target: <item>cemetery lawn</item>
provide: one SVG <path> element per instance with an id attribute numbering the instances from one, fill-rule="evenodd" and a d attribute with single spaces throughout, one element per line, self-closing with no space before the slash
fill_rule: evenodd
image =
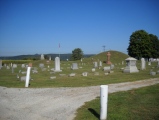
<path id="1" fill-rule="evenodd" d="M 112 93 L 108 95 L 108 109 L 107 120 L 158 120 L 159 118 L 159 84 L 157 84 L 155 85 L 146 87 L 122 92 Z M 99 120 L 100 116 L 100 99 L 98 96 L 97 98 L 89 102 L 86 102 L 82 107 L 77 110 L 77 112 L 76 116 L 74 120 Z"/>
<path id="2" fill-rule="evenodd" d="M 121 69 L 125 67 L 125 63 L 124 65 L 120 64 L 115 65 L 115 68 L 113 69 L 114 73 L 111 73 L 107 75 L 103 74 L 106 73 L 103 69 L 104 66 L 110 66 L 103 63 L 103 64 L 101 68 L 96 68 L 96 72 L 100 73 L 98 74 L 100 75 L 93 75 L 96 73 L 92 72 L 93 64 L 94 63 L 90 62 L 91 58 L 83 60 L 84 65 L 82 65 L 81 61 L 61 61 L 61 68 L 62 72 L 52 73 L 51 68 L 54 68 L 54 61 L 47 62 L 46 60 L 32 61 L 33 66 L 32 69 L 33 70 L 36 66 L 38 73 L 32 73 L 32 71 L 31 72 L 31 77 L 30 84 L 29 88 L 41 88 L 62 87 L 75 87 L 94 86 L 106 84 L 117 83 L 126 82 L 130 82 L 139 80 L 143 80 L 153 78 L 159 78 L 159 73 L 154 76 L 153 76 L 149 74 L 151 69 L 153 69 L 153 71 L 157 71 L 159 69 L 155 66 L 157 66 L 157 62 L 153 62 L 151 66 L 147 66 L 145 70 L 140 70 L 139 73 L 123 73 Z M 28 70 L 25 68 L 21 68 L 21 64 L 18 64 L 18 67 L 14 69 L 14 73 L 12 73 L 12 69 L 7 69 L 3 66 L 0 70 L 0 86 L 10 87 L 15 88 L 24 88 L 25 84 L 25 82 L 24 81 L 20 81 L 20 78 L 17 78 L 17 74 L 19 77 L 27 75 L 25 74 L 19 73 L 19 71 L 23 72 Z M 78 63 L 78 67 L 82 67 L 76 70 L 71 70 L 70 67 L 74 62 Z M 40 62 L 44 64 L 46 69 L 45 71 L 41 71 L 43 70 L 39 67 Z M 88 72 L 88 76 L 84 77 L 82 74 L 84 72 Z M 72 73 L 73 73 L 77 74 L 73 77 L 69 77 L 68 75 Z M 137 61 L 137 67 L 140 68 L 140 61 Z M 50 79 L 51 76 L 56 76 L 56 78 L 54 79 Z M 59 75 L 61 74 L 65 75 L 63 76 Z"/>

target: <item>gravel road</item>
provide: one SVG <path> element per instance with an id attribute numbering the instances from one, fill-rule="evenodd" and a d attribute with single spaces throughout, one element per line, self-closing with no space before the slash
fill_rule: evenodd
<path id="1" fill-rule="evenodd" d="M 33 88 L 12 88 L 0 87 L 0 120 L 73 120 L 74 117 L 77 109 L 85 103 L 83 102 L 89 101 L 94 99 L 98 96 L 100 96 L 100 86 L 92 86 L 90 87 L 82 87 L 70 88 L 66 87 L 54 88 L 37 88 L 39 89 Z M 153 79 L 145 80 L 133 82 L 128 82 L 116 84 L 110 84 L 108 85 L 109 93 L 111 93 L 119 91 L 123 91 L 141 87 L 152 85 L 159 83 L 159 78 L 155 78 Z"/>

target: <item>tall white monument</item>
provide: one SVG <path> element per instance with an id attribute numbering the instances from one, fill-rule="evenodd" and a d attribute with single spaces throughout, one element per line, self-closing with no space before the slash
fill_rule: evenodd
<path id="1" fill-rule="evenodd" d="M 146 68 L 146 63 L 144 58 L 141 58 L 141 70 L 147 69 Z"/>
<path id="2" fill-rule="evenodd" d="M 55 70 L 53 71 L 57 72 L 61 72 L 63 70 L 60 70 L 60 59 L 61 58 L 57 57 L 55 59 Z"/>
<path id="3" fill-rule="evenodd" d="M 138 61 L 134 58 L 130 57 L 124 60 L 126 60 L 126 67 L 125 67 L 123 72 L 126 73 L 130 73 L 139 72 L 139 71 L 136 66 L 136 61 Z"/>
<path id="4" fill-rule="evenodd" d="M 41 54 L 41 60 L 44 60 L 44 56 L 45 55 Z"/>

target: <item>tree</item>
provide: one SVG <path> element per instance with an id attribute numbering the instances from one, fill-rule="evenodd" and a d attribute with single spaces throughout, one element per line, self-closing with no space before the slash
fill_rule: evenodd
<path id="1" fill-rule="evenodd" d="M 80 60 L 83 56 L 83 51 L 79 48 L 77 48 L 73 50 L 72 53 L 72 57 L 71 55 L 72 59 L 73 60 Z"/>
<path id="2" fill-rule="evenodd" d="M 129 45 L 127 49 L 128 51 L 128 55 L 129 55 L 138 59 L 140 59 L 142 57 L 146 58 L 150 58 L 151 57 L 152 47 L 152 43 L 150 39 L 149 35 L 146 31 L 142 30 L 138 30 L 138 31 L 133 32 L 131 36 L 130 35 L 130 40 Z"/>
<path id="3" fill-rule="evenodd" d="M 157 36 L 152 34 L 149 34 L 150 40 L 152 45 L 152 49 L 151 54 L 153 58 L 158 58 L 159 56 L 159 40 Z"/>

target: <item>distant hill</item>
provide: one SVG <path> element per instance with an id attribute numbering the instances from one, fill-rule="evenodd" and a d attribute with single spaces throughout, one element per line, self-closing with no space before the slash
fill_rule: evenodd
<path id="1" fill-rule="evenodd" d="M 12 56 L 0 57 L 0 59 L 5 60 L 16 60 L 31 59 L 36 59 L 34 60 L 38 59 L 36 60 L 40 59 L 41 55 L 42 54 L 36 54 L 34 55 L 24 55 Z M 69 54 L 60 54 L 60 59 L 63 60 L 65 60 L 70 59 L 72 54 L 68 53 Z M 45 54 L 43 55 L 47 57 L 51 56 L 52 60 L 56 59 L 54 58 L 58 56 L 59 56 L 59 54 Z M 86 58 L 96 55 L 94 54 L 84 54 L 84 57 Z"/>
<path id="2" fill-rule="evenodd" d="M 112 51 L 108 51 L 100 53 L 96 55 L 90 57 L 91 59 L 92 57 L 94 61 L 97 61 L 98 59 L 103 62 L 106 62 L 107 58 L 107 52 L 110 52 L 111 53 L 110 60 L 112 63 L 121 63 L 121 61 L 122 61 L 129 57 L 127 54 L 117 51 L 110 50 Z"/>

